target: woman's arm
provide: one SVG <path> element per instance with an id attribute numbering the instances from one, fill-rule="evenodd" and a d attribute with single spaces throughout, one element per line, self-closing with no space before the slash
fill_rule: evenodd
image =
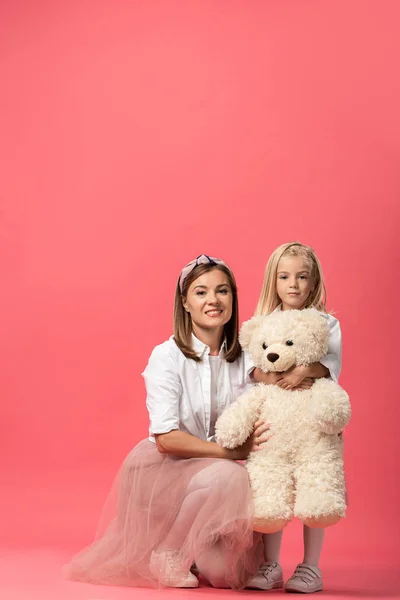
<path id="1" fill-rule="evenodd" d="M 143 374 L 145 380 L 147 393 L 146 403 L 150 419 L 150 432 L 154 435 L 159 453 L 170 454 L 186 458 L 226 458 L 234 460 L 242 460 L 246 458 L 251 450 L 256 450 L 260 444 L 264 443 L 268 438 L 264 435 L 268 428 L 265 424 L 255 423 L 254 432 L 242 446 L 231 450 L 223 448 L 214 442 L 208 442 L 187 433 L 179 431 L 179 400 L 182 390 L 177 367 L 168 349 L 168 345 L 164 344 L 155 348 L 152 353 L 147 366 Z"/>
<path id="2" fill-rule="evenodd" d="M 167 433 L 155 435 L 157 447 L 160 453 L 165 454 L 170 454 L 184 458 L 222 458 L 234 460 L 245 460 L 255 444 L 256 432 L 251 436 L 246 441 L 242 446 L 232 450 L 227 449 L 220 446 L 215 442 L 207 442 L 187 433 L 178 430 L 174 430 Z M 256 444 L 262 443 L 261 437 Z"/>

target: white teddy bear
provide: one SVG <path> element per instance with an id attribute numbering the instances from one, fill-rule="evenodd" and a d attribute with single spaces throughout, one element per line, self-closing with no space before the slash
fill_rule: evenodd
<path id="1" fill-rule="evenodd" d="M 260 418 L 269 423 L 272 435 L 261 449 L 251 453 L 246 464 L 251 484 L 254 506 L 254 531 L 272 533 L 280 530 L 295 516 L 309 526 L 324 527 L 334 524 L 345 515 L 345 484 L 341 432 L 350 420 L 351 409 L 347 393 L 330 378 L 316 379 L 310 390 L 297 391 L 285 390 L 275 385 L 257 384 L 238 398 L 219 418 L 216 425 L 216 441 L 227 449 L 241 446 L 252 433 L 255 422 Z M 266 316 L 256 316 L 243 324 L 240 334 L 240 344 L 249 353 L 255 366 L 266 372 L 283 372 L 295 365 L 309 365 L 318 361 L 327 353 L 329 334 L 327 318 L 316 310 L 312 309 L 279 311 Z"/>

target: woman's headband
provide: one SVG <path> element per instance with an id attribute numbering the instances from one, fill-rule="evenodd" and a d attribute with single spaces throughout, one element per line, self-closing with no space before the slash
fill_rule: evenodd
<path id="1" fill-rule="evenodd" d="M 218 265 L 222 265 L 229 268 L 224 261 L 220 259 L 202 254 L 195 259 L 188 263 L 183 269 L 180 276 L 179 281 L 179 287 L 182 294 L 183 286 L 184 282 L 188 275 L 199 265 L 203 264 Z"/>

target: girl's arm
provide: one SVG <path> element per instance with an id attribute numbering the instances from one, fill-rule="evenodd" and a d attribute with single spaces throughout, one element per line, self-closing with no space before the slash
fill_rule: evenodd
<path id="1" fill-rule="evenodd" d="M 327 315 L 330 332 L 328 351 L 326 355 L 321 359 L 320 363 L 328 369 L 328 374 L 337 384 L 338 382 L 342 366 L 342 335 L 339 321 L 331 315 Z"/>
<path id="2" fill-rule="evenodd" d="M 306 366 L 301 365 L 292 367 L 291 369 L 279 375 L 282 375 L 277 378 L 277 385 L 284 389 L 303 389 L 302 384 L 306 381 L 311 383 L 306 387 L 311 387 L 314 379 L 329 377 L 329 369 L 320 363 L 313 363 L 313 364 Z"/>
<path id="3" fill-rule="evenodd" d="M 289 382 L 284 380 L 291 376 L 295 385 L 291 384 L 287 389 L 308 389 L 312 387 L 313 379 L 326 376 L 326 375 L 318 373 L 329 373 L 328 369 L 319 363 L 315 363 L 307 367 L 295 367 L 285 372 L 272 372 L 266 373 L 257 367 L 252 373 L 254 381 L 266 384 L 274 384 L 283 387 Z M 308 369 L 305 375 L 300 369 Z M 294 371 L 299 368 L 298 372 Z"/>

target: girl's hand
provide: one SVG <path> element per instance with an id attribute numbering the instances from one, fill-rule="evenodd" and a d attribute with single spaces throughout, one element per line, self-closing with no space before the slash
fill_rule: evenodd
<path id="1" fill-rule="evenodd" d="M 254 381 L 266 384 L 277 384 L 277 381 L 282 377 L 283 373 L 275 372 L 270 372 L 266 373 L 261 370 L 262 369 L 256 368 L 255 368 L 253 372 L 253 377 Z"/>
<path id="2" fill-rule="evenodd" d="M 306 378 L 305 370 L 303 366 L 295 366 L 285 372 L 279 374 L 280 376 L 275 384 L 283 389 L 287 390 L 296 389 L 309 389 L 306 387 L 300 387 Z M 309 385 L 307 384 L 309 388 L 313 384 Z"/>
<path id="3" fill-rule="evenodd" d="M 297 387 L 293 388 L 292 387 L 292 391 L 299 390 L 305 390 L 310 389 L 313 385 L 315 381 L 314 379 L 310 377 L 306 377 Z"/>
<path id="4" fill-rule="evenodd" d="M 286 372 L 272 372 L 264 373 L 261 369 L 256 368 L 253 373 L 253 377 L 254 381 L 266 384 L 274 384 L 284 389 L 297 390 L 303 390 L 310 389 L 314 383 L 314 379 L 306 374 L 306 367 L 296 366 Z"/>

